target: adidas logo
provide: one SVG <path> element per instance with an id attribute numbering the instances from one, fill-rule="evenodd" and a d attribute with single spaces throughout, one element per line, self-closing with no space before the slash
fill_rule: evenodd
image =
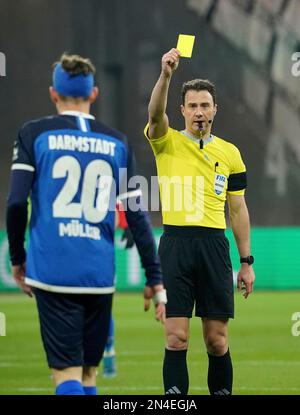
<path id="1" fill-rule="evenodd" d="M 181 391 L 175 386 L 174 386 L 167 391 L 166 392 L 165 394 L 167 395 L 168 394 L 181 394 Z"/>
<path id="2" fill-rule="evenodd" d="M 230 393 L 227 389 L 223 389 L 221 390 L 220 390 L 216 392 L 214 392 L 214 395 L 224 395 L 222 396 L 226 395 L 230 395 Z"/>

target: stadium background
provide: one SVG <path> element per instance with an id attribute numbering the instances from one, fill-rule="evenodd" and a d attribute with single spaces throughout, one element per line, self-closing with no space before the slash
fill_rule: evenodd
<path id="1" fill-rule="evenodd" d="M 147 119 L 147 107 L 151 91 L 160 70 L 161 54 L 176 45 L 178 33 L 196 34 L 196 40 L 192 59 L 183 59 L 173 79 L 168 108 L 171 123 L 176 129 L 183 126 L 178 110 L 180 103 L 180 87 L 183 81 L 197 77 L 209 78 L 217 84 L 219 111 L 214 124 L 214 132 L 238 145 L 248 168 L 248 181 L 247 201 L 253 227 L 266 227 L 265 232 L 257 231 L 261 238 L 257 241 L 254 233 L 253 249 L 259 258 L 277 258 L 260 272 L 260 264 L 257 260 L 258 281 L 266 280 L 265 287 L 270 287 L 270 282 L 279 265 L 281 277 L 287 281 L 281 267 L 288 269 L 289 274 L 295 276 L 289 287 L 300 287 L 300 263 L 296 248 L 299 237 L 300 190 L 300 78 L 291 74 L 293 52 L 300 51 L 300 0 L 158 0 L 148 1 L 132 0 L 44 1 L 24 0 L 17 3 L 2 0 L 0 19 L 0 49 L 6 56 L 6 77 L 0 77 L 1 98 L 0 103 L 1 124 L 0 183 L 0 228 L 4 229 L 5 209 L 13 142 L 19 128 L 26 120 L 53 113 L 54 109 L 48 98 L 48 87 L 51 83 L 51 65 L 65 51 L 91 57 L 98 69 L 96 79 L 102 95 L 93 108 L 95 116 L 127 133 L 137 156 L 138 172 L 149 179 L 156 174 L 154 158 L 142 132 Z M 283 243 L 284 231 L 270 232 L 269 227 L 295 227 Z M 151 213 L 154 226 L 161 227 L 160 212 Z M 2 271 L 5 242 L 1 245 Z M 0 284 L 5 284 L 3 270 L 0 274 Z M 275 278 L 274 287 L 279 287 Z"/>
<path id="2" fill-rule="evenodd" d="M 5 209 L 13 142 L 21 125 L 29 119 L 51 114 L 55 112 L 48 98 L 48 87 L 51 83 L 51 65 L 65 51 L 91 57 L 97 68 L 96 81 L 100 88 L 100 97 L 91 110 L 95 116 L 127 134 L 136 153 L 139 173 L 149 179 L 156 174 L 154 159 L 148 144 L 142 134 L 147 118 L 147 107 L 151 91 L 159 73 L 161 55 L 176 44 L 178 33 L 195 34 L 196 38 L 192 60 L 183 59 L 172 81 L 168 109 L 171 125 L 179 129 L 183 125 L 178 109 L 180 102 L 180 88 L 183 81 L 198 77 L 211 79 L 217 86 L 219 111 L 214 124 L 214 133 L 238 145 L 248 168 L 249 187 L 246 196 L 252 223 L 252 244 L 256 262 L 256 289 L 300 289 L 300 196 L 300 76 L 292 75 L 293 54 L 300 51 L 300 0 L 85 0 L 22 0 L 17 3 L 6 0 L 0 0 L 0 51 L 6 55 L 6 77 L 0 77 L 0 124 L 1 140 L 0 165 L 0 291 L 15 291 L 15 286 L 10 277 L 5 230 Z M 125 291 L 142 289 L 144 279 L 135 250 L 125 251 L 120 247 L 118 233 L 117 242 L 118 289 Z M 159 211 L 150 214 L 158 240 L 161 232 L 161 220 Z M 238 269 L 238 257 L 229 229 L 234 269 Z"/>

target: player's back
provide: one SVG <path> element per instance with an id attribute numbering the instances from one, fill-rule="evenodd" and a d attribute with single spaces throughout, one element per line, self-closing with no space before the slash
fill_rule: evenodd
<path id="1" fill-rule="evenodd" d="M 32 212 L 31 210 L 29 245 L 27 257 L 27 282 L 38 287 L 55 291 L 70 292 L 112 292 L 114 273 L 114 221 L 116 197 L 119 191 L 120 169 L 127 167 L 129 156 L 126 136 L 96 121 L 93 117 L 86 114 L 68 111 L 56 116 L 48 117 L 27 123 L 19 133 L 18 148 L 13 167 L 22 165 L 26 169 L 34 171 L 34 180 L 31 193 Z"/>

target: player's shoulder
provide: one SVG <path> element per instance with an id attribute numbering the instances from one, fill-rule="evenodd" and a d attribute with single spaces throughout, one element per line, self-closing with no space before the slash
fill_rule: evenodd
<path id="1" fill-rule="evenodd" d="M 93 130 L 94 132 L 103 134 L 118 140 L 122 142 L 127 145 L 128 144 L 128 140 L 126 134 L 106 124 L 95 119 L 95 120 L 92 121 Z"/>
<path id="2" fill-rule="evenodd" d="M 45 116 L 40 118 L 34 119 L 28 121 L 23 124 L 20 130 L 21 134 L 25 135 L 37 136 L 43 132 L 48 130 L 52 130 L 61 127 L 60 124 L 61 124 L 59 116 L 55 115 L 51 115 L 49 116 Z"/>

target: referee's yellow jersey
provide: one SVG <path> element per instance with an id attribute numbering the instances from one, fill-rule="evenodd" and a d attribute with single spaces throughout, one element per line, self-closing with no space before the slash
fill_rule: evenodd
<path id="1" fill-rule="evenodd" d="M 149 141 L 156 159 L 162 209 L 163 224 L 181 226 L 199 226 L 226 229 L 225 214 L 226 193 L 232 193 L 238 195 L 243 195 L 246 187 L 246 169 L 239 151 L 236 146 L 220 138 L 213 136 L 206 140 L 201 150 L 199 141 L 184 132 L 180 132 L 170 127 L 165 135 L 157 139 L 149 139 L 148 134 L 149 123 L 144 130 L 145 135 Z"/>

